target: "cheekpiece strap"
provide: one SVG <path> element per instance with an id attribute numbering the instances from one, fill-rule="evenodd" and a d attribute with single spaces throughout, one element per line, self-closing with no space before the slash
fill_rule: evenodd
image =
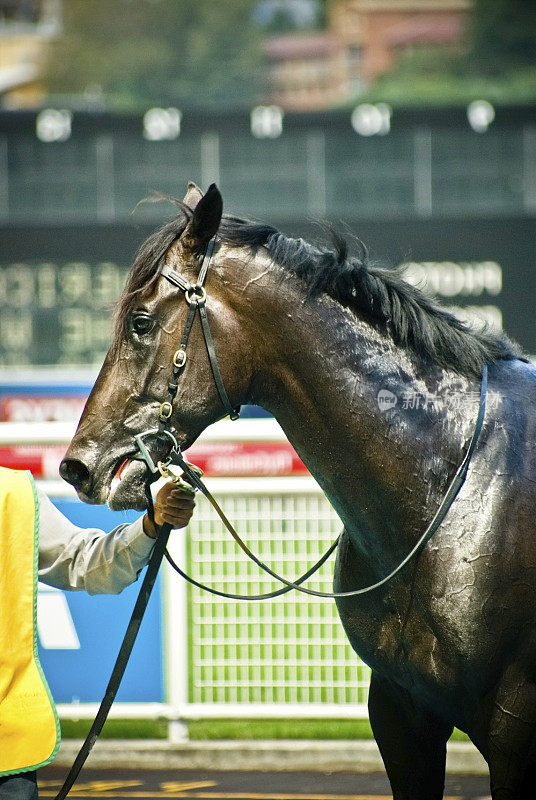
<path id="1" fill-rule="evenodd" d="M 192 284 L 175 270 L 168 265 L 164 265 L 161 267 L 160 274 L 163 276 L 173 284 L 185 292 L 193 288 Z"/>

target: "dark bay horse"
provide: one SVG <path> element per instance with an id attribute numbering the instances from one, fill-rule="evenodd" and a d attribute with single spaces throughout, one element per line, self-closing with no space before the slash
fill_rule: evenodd
<path id="1" fill-rule="evenodd" d="M 108 503 L 115 508 L 145 508 L 144 473 L 132 436 L 156 425 L 188 311 L 183 292 L 161 273 L 169 268 L 195 283 L 208 241 L 218 234 L 206 281 L 206 306 L 223 383 L 231 404 L 255 403 L 273 413 L 345 524 L 335 570 L 335 589 L 352 590 L 381 579 L 409 552 L 433 516 L 467 448 L 475 426 L 483 365 L 488 365 L 489 384 L 486 417 L 465 483 L 441 526 L 417 558 L 386 585 L 366 596 L 338 599 L 340 617 L 354 649 L 372 668 L 369 704 L 371 721 L 396 800 L 432 800 L 443 797 L 446 745 L 454 725 L 467 733 L 489 763 L 492 800 L 536 797 L 536 371 L 504 335 L 470 329 L 404 281 L 397 272 L 367 266 L 363 251 L 351 257 L 341 239 L 330 250 L 286 237 L 272 227 L 222 215 L 222 198 L 214 185 L 204 195 L 191 183 L 177 218 L 149 238 L 139 252 L 117 311 L 116 334 L 60 471 L 87 503 Z M 183 450 L 190 446 L 206 427 L 226 413 L 210 365 L 200 324 L 195 320 L 169 423 Z M 166 454 L 156 438 L 150 445 L 155 457 Z"/>

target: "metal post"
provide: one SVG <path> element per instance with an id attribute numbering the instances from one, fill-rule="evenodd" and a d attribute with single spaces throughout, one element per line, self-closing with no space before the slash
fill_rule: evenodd
<path id="1" fill-rule="evenodd" d="M 8 150 L 8 140 L 6 136 L 2 136 L 0 139 L 0 220 L 8 222 L 9 218 L 9 173 Z"/>
<path id="2" fill-rule="evenodd" d="M 164 614 L 166 682 L 166 701 L 175 712 L 184 708 L 188 701 L 188 623 L 187 600 L 187 585 L 184 580 L 180 580 L 166 562 L 164 574 Z M 183 569 L 187 570 L 186 559 L 187 555 L 186 540 L 186 531 L 173 531 L 169 543 L 169 551 L 175 562 Z M 188 726 L 182 719 L 171 719 L 168 726 L 168 738 L 171 743 L 179 743 L 188 739 Z"/>
<path id="3" fill-rule="evenodd" d="M 321 131 L 308 131 L 306 138 L 306 158 L 307 180 L 307 210 L 309 215 L 324 218 L 326 213 L 326 180 L 325 157 L 325 134 Z"/>
<path id="4" fill-rule="evenodd" d="M 96 179 L 97 217 L 99 221 L 104 222 L 113 221 L 115 217 L 114 143 L 112 134 L 103 134 L 96 137 L 95 147 L 96 149 Z"/>
<path id="5" fill-rule="evenodd" d="M 414 205 L 415 211 L 418 216 L 431 216 L 433 208 L 432 187 L 432 140 L 430 128 L 416 128 L 414 135 Z"/>
<path id="6" fill-rule="evenodd" d="M 207 132 L 202 134 L 201 139 L 201 171 L 202 187 L 204 191 L 207 186 L 214 182 L 220 184 L 220 155 L 219 136 L 217 132 Z"/>
<path id="7" fill-rule="evenodd" d="M 533 212 L 536 210 L 536 125 L 532 124 L 528 124 L 523 127 L 523 162 L 522 166 L 523 172 L 523 206 L 526 211 Z"/>

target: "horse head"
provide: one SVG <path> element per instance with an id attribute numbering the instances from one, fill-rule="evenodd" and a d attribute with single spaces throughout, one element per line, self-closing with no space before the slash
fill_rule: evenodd
<path id="1" fill-rule="evenodd" d="M 173 370 L 189 311 L 188 297 L 196 302 L 202 298 L 190 295 L 163 277 L 162 271 L 168 269 L 188 285 L 195 286 L 207 245 L 217 232 L 222 216 L 222 198 L 216 186 L 212 185 L 204 196 L 195 184 L 190 183 L 178 218 L 150 237 L 140 249 L 116 312 L 115 335 L 79 423 L 78 429 L 60 466 L 60 475 L 75 487 L 82 500 L 97 504 L 106 502 L 114 509 L 145 507 L 144 485 L 146 471 L 134 441 L 134 436 L 157 425 L 163 400 L 168 396 Z M 206 307 L 217 352 L 217 363 L 225 389 L 234 407 L 246 400 L 255 348 L 250 345 L 255 340 L 250 320 L 245 319 L 233 298 L 237 288 L 228 270 L 222 271 L 227 249 L 224 245 L 216 245 L 206 282 Z M 208 425 L 226 414 L 214 377 L 199 320 L 194 319 L 191 331 L 167 425 L 181 447 L 186 449 Z M 170 439 L 155 437 L 148 445 L 155 460 L 165 457 Z"/>

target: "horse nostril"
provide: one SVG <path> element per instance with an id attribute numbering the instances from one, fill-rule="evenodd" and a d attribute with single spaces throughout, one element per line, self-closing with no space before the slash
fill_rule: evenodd
<path id="1" fill-rule="evenodd" d="M 89 470 L 84 463 L 76 459 L 70 458 L 64 458 L 61 463 L 59 469 L 61 477 L 76 488 L 87 493 L 91 483 L 91 478 Z"/>

